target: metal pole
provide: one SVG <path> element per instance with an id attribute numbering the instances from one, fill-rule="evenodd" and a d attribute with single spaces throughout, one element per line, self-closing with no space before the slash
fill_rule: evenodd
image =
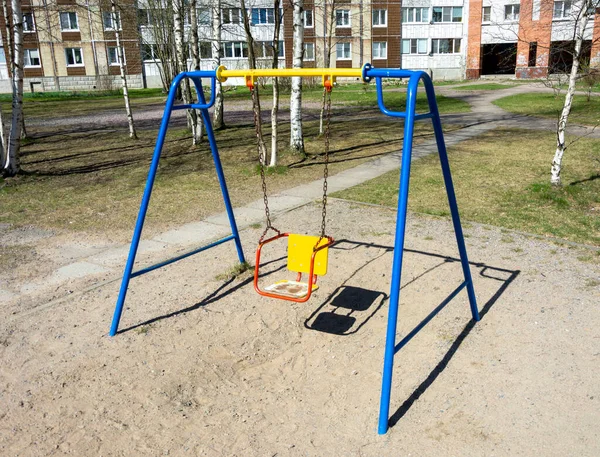
<path id="1" fill-rule="evenodd" d="M 378 430 L 378 434 L 385 434 L 388 429 L 389 412 L 391 388 L 395 350 L 395 346 L 399 299 L 400 295 L 402 265 L 404 244 L 409 184 L 413 136 L 416 108 L 417 89 L 419 80 L 419 73 L 410 76 L 407 92 L 406 116 L 402 154 L 402 159 L 396 227 L 391 285 L 385 350 Z M 377 77 L 376 81 L 378 90 L 378 94 L 382 94 L 381 85 L 381 77 Z"/>
<path id="2" fill-rule="evenodd" d="M 173 81 L 170 88 L 151 163 L 139 211 L 131 243 L 128 257 L 123 276 L 119 294 L 114 313 L 109 335 L 114 336 L 117 332 L 133 268 L 150 199 L 155 178 L 172 110 L 174 103 L 178 85 L 185 75 L 180 73 Z"/>
<path id="3" fill-rule="evenodd" d="M 473 320 L 479 321 L 480 319 L 466 248 L 452 179 L 443 133 L 441 121 L 435 97 L 434 88 L 432 81 L 426 73 L 423 78 L 429 105 L 429 109 L 432 114 L 432 121 L 436 139 L 443 175 L 457 243 L 467 290 Z"/>

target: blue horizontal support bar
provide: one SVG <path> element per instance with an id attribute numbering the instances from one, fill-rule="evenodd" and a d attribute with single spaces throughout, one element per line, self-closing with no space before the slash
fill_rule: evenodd
<path id="1" fill-rule="evenodd" d="M 420 114 L 416 114 L 415 116 L 415 120 L 429 119 L 433 118 L 433 114 L 431 113 L 424 113 Z"/>
<path id="2" fill-rule="evenodd" d="M 395 346 L 395 354 L 406 345 L 413 337 L 443 309 L 462 289 L 466 287 L 467 283 L 468 282 L 464 281 L 439 305 L 422 321 L 406 336 Z"/>
<path id="3" fill-rule="evenodd" d="M 132 272 L 130 277 L 134 278 L 157 269 L 191 256 L 216 246 L 229 241 L 237 239 L 233 234 L 226 237 L 216 241 L 210 244 L 193 250 L 175 257 L 134 272 Z"/>

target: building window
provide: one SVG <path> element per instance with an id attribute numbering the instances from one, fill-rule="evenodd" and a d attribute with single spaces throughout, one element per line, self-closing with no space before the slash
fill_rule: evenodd
<path id="1" fill-rule="evenodd" d="M 272 41 L 254 41 L 255 56 L 258 58 L 272 58 L 274 54 L 274 46 Z M 278 42 L 278 57 L 284 57 L 284 42 L 280 40 Z"/>
<path id="2" fill-rule="evenodd" d="M 565 19 L 570 17 L 571 11 L 572 1 L 555 1 L 553 11 L 553 19 Z"/>
<path id="3" fill-rule="evenodd" d="M 103 20 L 104 30 L 119 30 L 121 29 L 120 22 L 120 13 L 116 11 L 116 17 L 113 17 L 113 16 L 112 12 L 103 12 Z"/>
<path id="4" fill-rule="evenodd" d="M 387 59 L 387 42 L 373 42 L 372 54 L 372 58 L 375 59 Z"/>
<path id="5" fill-rule="evenodd" d="M 351 58 L 351 44 L 349 43 L 337 43 L 336 46 L 336 60 L 350 60 Z"/>
<path id="6" fill-rule="evenodd" d="M 77 18 L 77 14 L 74 12 L 60 12 L 60 17 L 61 31 L 77 31 L 79 30 Z"/>
<path id="7" fill-rule="evenodd" d="M 155 61 L 160 60 L 159 54 L 158 52 L 157 45 L 153 44 L 142 44 L 142 59 L 145 61 Z"/>
<path id="8" fill-rule="evenodd" d="M 314 61 L 315 59 L 315 47 L 314 43 L 304 43 L 304 60 L 307 61 Z"/>
<path id="9" fill-rule="evenodd" d="M 201 8 L 197 9 L 197 16 L 198 24 L 200 25 L 204 25 L 208 26 L 211 25 L 212 21 L 212 17 L 211 10 L 207 8 Z"/>
<path id="10" fill-rule="evenodd" d="M 402 39 L 402 54 L 427 54 L 427 39 Z"/>
<path id="11" fill-rule="evenodd" d="M 461 39 L 459 38 L 449 39 L 432 39 L 432 54 L 446 54 L 461 53 Z"/>
<path id="12" fill-rule="evenodd" d="M 349 27 L 350 25 L 350 10 L 343 9 L 339 9 L 337 10 L 336 11 L 336 27 Z"/>
<path id="13" fill-rule="evenodd" d="M 138 21 L 141 27 L 142 26 L 147 26 L 152 25 L 152 19 L 151 10 L 147 9 L 138 9 Z"/>
<path id="14" fill-rule="evenodd" d="M 313 28 L 314 26 L 313 11 L 312 9 L 308 9 L 303 11 L 303 23 L 305 28 Z"/>
<path id="15" fill-rule="evenodd" d="M 199 43 L 200 53 L 200 58 L 203 59 L 211 59 L 212 57 L 212 46 L 211 42 L 201 42 Z"/>
<path id="16" fill-rule="evenodd" d="M 83 54 L 81 48 L 65 48 L 65 51 L 67 66 L 84 66 L 83 59 Z"/>
<path id="17" fill-rule="evenodd" d="M 40 60 L 39 53 L 38 49 L 24 49 L 24 67 L 40 67 L 41 65 Z"/>
<path id="18" fill-rule="evenodd" d="M 529 43 L 529 47 L 528 66 L 530 67 L 534 67 L 536 66 L 537 54 L 537 42 L 531 42 Z"/>
<path id="19" fill-rule="evenodd" d="M 247 44 L 245 41 L 240 41 L 238 42 L 227 42 L 223 43 L 224 53 L 224 57 L 229 58 L 241 58 L 248 57 L 248 53 Z"/>
<path id="20" fill-rule="evenodd" d="M 274 16 L 274 8 L 252 8 L 251 13 L 251 17 L 252 25 L 274 24 L 275 21 Z"/>
<path id="21" fill-rule="evenodd" d="M 375 9 L 372 13 L 372 21 L 373 27 L 387 27 L 387 10 L 385 9 Z"/>
<path id="22" fill-rule="evenodd" d="M 23 13 L 22 18 L 23 16 L 23 32 L 26 33 L 34 32 L 35 30 L 35 25 L 33 13 Z"/>
<path id="23" fill-rule="evenodd" d="M 486 23 L 491 21 L 491 7 L 489 6 L 487 6 L 482 8 L 482 22 Z"/>
<path id="24" fill-rule="evenodd" d="M 432 18 L 433 22 L 462 22 L 462 7 L 433 7 L 433 14 Z"/>
<path id="25" fill-rule="evenodd" d="M 120 65 L 119 55 L 118 52 L 118 48 L 116 47 L 108 47 L 107 49 L 108 57 L 108 61 L 110 66 Z M 124 51 L 122 54 L 125 60 L 125 56 Z"/>
<path id="26" fill-rule="evenodd" d="M 402 8 L 402 23 L 412 23 L 429 22 L 429 8 L 424 8 L 421 7 L 417 8 Z"/>
<path id="27" fill-rule="evenodd" d="M 222 11 L 222 24 L 238 24 L 242 23 L 242 17 L 240 8 L 224 8 Z"/>
<path id="28" fill-rule="evenodd" d="M 505 5 L 505 20 L 510 21 L 519 21 L 520 5 L 518 4 L 512 4 L 510 5 Z"/>

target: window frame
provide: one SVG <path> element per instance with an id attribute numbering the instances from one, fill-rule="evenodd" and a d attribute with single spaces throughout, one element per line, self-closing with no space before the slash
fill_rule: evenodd
<path id="1" fill-rule="evenodd" d="M 372 59 L 375 60 L 387 60 L 388 56 L 387 47 L 387 41 L 373 41 L 372 44 Z M 379 51 L 377 57 L 375 54 L 376 45 L 378 45 L 377 47 Z M 381 56 L 382 45 L 383 45 L 383 49 L 385 52 L 385 56 Z"/>
<path id="2" fill-rule="evenodd" d="M 77 12 L 68 11 L 64 11 L 59 13 L 59 19 L 61 32 L 76 32 L 80 31 L 79 26 L 78 16 Z M 68 17 L 69 19 L 69 25 L 72 26 L 71 20 L 72 16 L 70 15 L 74 15 L 75 20 L 76 28 L 63 28 L 63 17 Z M 67 15 L 68 16 L 63 16 L 63 15 Z"/>
<path id="3" fill-rule="evenodd" d="M 211 8 L 201 7 L 197 7 L 197 11 L 196 12 L 198 25 L 211 26 L 213 21 L 212 10 Z M 208 20 L 203 20 L 206 16 L 208 16 Z"/>
<path id="4" fill-rule="evenodd" d="M 518 3 L 514 4 L 508 4 L 504 5 L 504 21 L 513 22 L 519 22 L 520 18 L 520 5 L 521 4 Z M 512 12 L 508 13 L 509 9 L 509 7 L 511 11 Z"/>
<path id="5" fill-rule="evenodd" d="M 108 11 L 107 13 L 106 11 L 102 13 L 102 17 L 103 27 L 104 31 L 121 31 L 122 29 L 122 23 L 119 10 L 116 12 L 117 28 L 114 28 L 113 18 L 112 11 Z M 106 22 L 106 18 L 110 18 L 110 27 L 107 27 Z"/>
<path id="6" fill-rule="evenodd" d="M 336 16 L 336 28 L 347 28 L 351 27 L 351 14 L 350 9 L 337 9 L 335 10 Z M 340 19 L 342 19 L 341 24 L 340 24 L 338 19 L 342 18 Z M 344 16 L 347 16 L 345 17 L 346 21 L 344 21 Z"/>
<path id="7" fill-rule="evenodd" d="M 266 7 L 257 7 L 250 9 L 250 21 L 252 26 L 274 25 L 275 21 L 275 9 Z M 262 13 L 264 13 L 264 18 L 262 14 Z M 257 19 L 255 22 L 255 18 Z"/>
<path id="8" fill-rule="evenodd" d="M 462 52 L 462 38 L 433 38 L 431 41 L 431 55 L 460 55 Z M 452 43 L 451 48 L 451 52 L 439 52 L 439 43 L 443 41 L 451 41 Z M 435 48 L 437 43 L 437 49 Z M 458 51 L 457 48 L 457 43 L 458 45 Z"/>
<path id="9" fill-rule="evenodd" d="M 432 6 L 431 23 L 463 23 L 464 11 L 462 6 Z M 460 9 L 460 20 L 455 20 L 455 10 L 457 10 Z M 441 20 L 436 20 L 434 16 L 436 13 L 436 9 L 441 15 Z"/>
<path id="10" fill-rule="evenodd" d="M 36 32 L 36 28 L 35 17 L 33 11 L 28 11 L 30 12 L 24 12 L 22 13 L 23 19 L 23 33 L 34 33 Z M 31 22 L 32 28 L 30 29 L 26 29 L 27 20 L 25 19 L 26 15 L 31 17 Z"/>
<path id="11" fill-rule="evenodd" d="M 402 39 L 401 46 L 401 54 L 408 55 L 428 55 L 428 38 L 409 38 L 407 39 Z M 419 44 L 424 44 L 423 52 L 419 52 Z M 408 52 L 404 52 L 404 47 L 407 42 L 408 44 Z M 413 48 L 416 49 L 416 52 L 413 52 Z"/>
<path id="12" fill-rule="evenodd" d="M 311 42 L 305 42 L 304 45 L 304 60 L 307 61 L 315 61 L 315 43 Z M 307 49 L 309 45 L 312 47 L 312 58 L 307 57 Z"/>
<path id="13" fill-rule="evenodd" d="M 403 7 L 401 11 L 401 23 L 412 24 L 420 24 L 429 23 L 431 19 L 429 13 L 430 7 Z M 420 18 L 421 19 L 417 20 L 417 10 L 419 11 Z"/>
<path id="14" fill-rule="evenodd" d="M 482 23 L 490 23 L 491 21 L 491 6 L 483 6 L 482 9 Z M 487 20 L 485 19 L 486 15 L 486 8 L 487 10 Z"/>
<path id="15" fill-rule="evenodd" d="M 315 28 L 314 27 L 314 14 L 312 9 L 307 9 L 303 11 L 302 19 L 304 27 L 304 28 L 309 29 Z M 308 25 L 308 23 L 307 19 L 308 15 L 307 13 L 310 13 L 310 25 Z"/>
<path id="16" fill-rule="evenodd" d="M 572 1 L 566 0 L 559 0 L 553 2 L 553 13 L 552 20 L 567 20 L 571 19 L 571 13 L 573 6 Z M 560 16 L 556 16 L 556 8 L 557 4 L 561 4 Z M 568 13 L 565 14 L 566 8 L 565 8 L 568 4 Z"/>
<path id="17" fill-rule="evenodd" d="M 24 64 L 24 68 L 41 68 L 41 60 L 40 55 L 39 48 L 24 48 L 23 50 Z M 39 63 L 36 65 L 31 64 L 27 64 L 27 60 L 28 58 L 31 63 L 31 54 L 30 56 L 31 51 L 36 51 L 37 53 L 37 59 Z"/>
<path id="18" fill-rule="evenodd" d="M 383 27 L 388 27 L 388 18 L 387 9 L 373 9 L 372 12 L 372 26 L 373 28 L 380 27 L 385 28 Z M 377 12 L 377 18 L 378 22 L 376 25 L 375 20 L 376 14 Z M 384 19 L 385 20 L 381 21 L 381 16 L 383 12 Z"/>
<path id="19" fill-rule="evenodd" d="M 222 43 L 223 47 L 222 46 L 223 52 L 223 58 L 228 59 L 243 59 L 248 57 L 248 49 L 246 41 L 226 41 Z M 228 47 L 231 47 L 232 56 L 227 56 Z M 235 55 L 238 48 L 240 51 L 240 56 Z"/>
<path id="20" fill-rule="evenodd" d="M 243 24 L 242 12 L 241 8 L 232 8 L 221 8 L 221 21 L 222 25 L 238 25 Z M 237 15 L 237 22 L 232 20 L 233 16 L 233 12 L 237 10 L 238 14 Z M 226 13 L 227 11 L 227 22 L 225 17 Z"/>
<path id="21" fill-rule="evenodd" d="M 352 59 L 352 50 L 351 43 L 349 42 L 340 42 L 336 43 L 336 61 L 351 61 Z M 340 46 L 343 46 L 342 50 L 342 54 L 345 55 L 345 50 L 347 45 L 348 51 L 348 57 L 338 57 L 339 53 Z"/>
<path id="22" fill-rule="evenodd" d="M 118 50 L 118 46 L 107 46 L 107 59 L 109 66 L 120 66 Z M 111 62 L 111 50 L 115 51 L 116 62 Z M 124 49 L 122 47 L 123 64 L 126 65 L 126 58 Z"/>
<path id="23" fill-rule="evenodd" d="M 65 52 L 66 66 L 69 67 L 85 67 L 85 64 L 83 52 L 83 48 L 81 47 L 67 47 L 69 48 L 64 48 Z M 69 51 L 73 51 L 71 53 L 73 57 L 73 61 L 75 62 L 75 58 L 74 51 L 75 51 L 78 50 L 80 55 L 81 61 L 81 63 L 77 63 L 69 64 L 69 60 L 68 57 Z"/>

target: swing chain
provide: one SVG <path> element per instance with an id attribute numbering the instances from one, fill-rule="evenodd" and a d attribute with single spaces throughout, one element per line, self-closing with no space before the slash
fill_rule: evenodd
<path id="1" fill-rule="evenodd" d="M 255 131 L 256 135 L 259 158 L 260 172 L 262 184 L 264 207 L 265 205 L 266 226 L 259 240 L 259 244 L 263 242 L 268 231 L 272 230 L 278 234 L 276 235 L 281 235 L 281 232 L 273 226 L 270 217 L 270 211 L 268 201 L 267 184 L 265 174 L 265 161 L 266 159 L 263 152 L 263 148 L 261 148 L 260 139 L 259 122 L 257 110 L 254 109 L 255 103 L 255 97 L 257 96 L 255 86 L 250 88 L 253 104 L 253 108 Z"/>
<path id="2" fill-rule="evenodd" d="M 331 112 L 331 87 L 325 87 L 326 95 L 326 114 L 325 137 L 325 160 L 323 184 L 322 211 L 322 220 L 320 237 L 316 244 L 314 250 L 318 247 L 322 239 L 327 237 L 326 234 L 327 201 L 328 179 L 329 149 L 330 151 L 330 134 Z"/>

